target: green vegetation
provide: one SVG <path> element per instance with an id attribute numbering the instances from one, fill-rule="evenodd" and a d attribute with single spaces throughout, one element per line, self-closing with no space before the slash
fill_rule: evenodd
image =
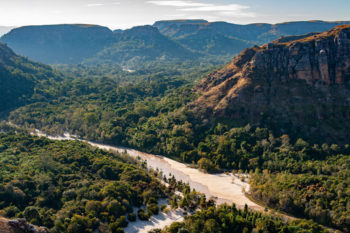
<path id="1" fill-rule="evenodd" d="M 234 206 L 221 205 L 223 206 L 216 207 L 212 206 L 206 209 L 186 218 L 184 222 L 176 222 L 161 232 L 168 233 L 204 233 L 202 232 L 211 233 L 221 232 L 234 233 L 263 232 L 276 233 L 280 232 L 291 233 L 316 233 L 329 232 L 312 221 L 300 220 L 287 223 L 278 218 L 274 218 L 260 213 L 251 212 L 246 209 L 241 211 Z"/>
<path id="2" fill-rule="evenodd" d="M 45 100 L 51 96 L 57 94 L 54 87 L 57 82 L 61 80 L 62 76 L 59 72 L 55 71 L 49 66 L 32 62 L 25 58 L 18 56 L 4 44 L 0 43 L 0 114 L 25 104 L 36 101 L 41 101 Z"/>
<path id="3" fill-rule="evenodd" d="M 209 172 L 216 172 L 222 170 L 239 170 L 243 171 L 268 170 L 270 175 L 255 174 L 252 178 L 254 190 L 252 194 L 254 198 L 264 201 L 268 206 L 307 218 L 311 218 L 320 223 L 342 229 L 348 229 L 348 177 L 337 172 L 321 173 L 315 164 L 324 168 L 327 163 L 336 167 L 335 158 L 346 159 L 350 152 L 349 145 L 310 144 L 302 139 L 291 138 L 287 135 L 274 136 L 271 130 L 248 125 L 237 129 L 236 122 L 220 122 L 202 121 L 185 106 L 197 96 L 191 89 L 201 69 L 195 68 L 187 72 L 180 69 L 176 72 L 177 67 L 148 67 L 149 73 L 125 73 L 117 67 L 115 73 L 110 66 L 101 66 L 101 70 L 108 70 L 106 77 L 100 77 L 98 69 L 94 72 L 83 67 L 74 68 L 74 75 L 82 76 L 76 79 L 68 78 L 55 88 L 62 95 L 49 101 L 37 102 L 18 109 L 10 114 L 10 121 L 31 128 L 38 128 L 52 134 L 61 134 L 66 131 L 84 138 L 103 142 L 109 144 L 122 145 L 139 149 L 143 151 L 169 156 L 187 163 L 198 164 L 200 169 Z M 317 193 L 317 197 L 305 198 L 305 193 L 312 192 L 307 188 L 311 185 L 317 188 L 329 185 L 336 187 L 326 192 Z M 149 203 L 146 208 L 139 212 L 138 216 L 143 219 L 149 219 L 149 213 L 157 213 L 157 208 Z M 284 199 L 282 195 L 291 193 L 294 201 L 278 202 Z M 180 200 L 172 200 L 172 206 L 181 206 Z M 289 177 L 281 184 L 275 181 L 288 175 Z M 73 67 L 64 66 L 64 72 L 68 73 Z M 296 183 L 300 184 L 302 188 L 297 192 Z M 268 192 L 263 190 L 274 190 L 274 192 Z M 346 163 L 342 165 L 349 167 Z"/>
<path id="4" fill-rule="evenodd" d="M 299 217 L 310 218 L 324 225 L 332 226 L 344 230 L 346 233 L 350 228 L 350 156 L 340 155 L 333 156 L 321 161 L 301 161 L 289 162 L 287 172 L 275 173 L 265 170 L 262 174 L 258 172 L 252 175 L 250 182 L 251 186 L 251 195 L 255 198 L 261 200 L 269 206 L 295 215 Z"/>
<path id="5" fill-rule="evenodd" d="M 312 144 L 303 140 L 301 135 L 291 138 L 287 135 L 274 135 L 272 130 L 249 125 L 243 126 L 236 122 L 208 120 L 195 116 L 188 105 L 197 95 L 192 88 L 202 75 L 212 70 L 212 63 L 207 61 L 185 61 L 170 63 L 145 62 L 134 72 L 123 71 L 122 67 L 112 63 L 92 66 L 82 65 L 58 65 L 59 72 L 47 66 L 34 63 L 17 56 L 1 44 L 4 57 L 0 57 L 0 65 L 6 69 L 0 71 L 0 108 L 1 113 L 20 107 L 10 113 L 9 121 L 30 128 L 38 128 L 48 133 L 57 134 L 68 132 L 90 140 L 136 148 L 144 151 L 167 156 L 195 165 L 207 172 L 230 171 L 251 172 L 251 197 L 262 200 L 267 206 L 349 232 L 349 195 L 349 163 L 350 147 L 346 145 Z M 80 142 L 57 142 L 13 132 L 0 134 L 0 212 L 7 217 L 24 217 L 34 224 L 44 225 L 56 232 L 90 232 L 98 228 L 103 232 L 121 232 L 129 221 L 146 220 L 160 211 L 157 201 L 158 197 L 171 197 L 171 208 L 180 207 L 193 212 L 199 205 L 202 211 L 186 218 L 185 222 L 173 224 L 167 231 L 171 232 L 233 232 L 293 232 L 322 232 L 318 225 L 310 221 L 299 221 L 286 224 L 278 219 L 226 206 L 215 208 L 212 202 L 173 180 L 168 181 L 170 185 L 168 189 L 162 186 L 152 173 L 148 174 L 133 161 L 124 156 L 104 152 L 90 147 Z M 147 59 L 147 51 L 137 47 L 133 54 L 128 52 L 133 43 L 114 45 L 114 55 L 104 50 L 109 56 L 123 55 L 123 59 L 128 59 L 141 51 L 146 53 L 140 60 Z M 176 190 L 184 191 L 183 199 L 170 194 Z M 136 213 L 131 213 L 132 206 L 141 207 Z M 151 48 L 161 44 L 143 44 Z M 156 33 L 155 40 L 165 39 Z M 143 41 L 136 37 L 137 42 Z"/>
<path id="6" fill-rule="evenodd" d="M 24 217 L 33 224 L 42 225 L 51 228 L 53 232 L 92 232 L 98 228 L 105 233 L 108 228 L 113 232 L 121 232 L 120 228 L 125 227 L 128 223 L 125 216 L 132 212 L 132 208 L 148 203 L 148 214 L 157 214 L 156 208 L 152 204 L 158 198 L 168 196 L 168 189 L 161 185 L 159 181 L 127 156 L 123 155 L 105 152 L 99 149 L 93 148 L 81 142 L 61 141 L 52 141 L 47 139 L 30 136 L 24 133 L 15 134 L 12 130 L 7 133 L 0 133 L 0 214 L 10 218 L 15 217 Z M 134 222 L 135 218 L 130 215 L 129 219 Z"/>

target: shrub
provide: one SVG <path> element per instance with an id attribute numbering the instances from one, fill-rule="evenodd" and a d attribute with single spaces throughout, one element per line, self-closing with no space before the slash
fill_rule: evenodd
<path id="1" fill-rule="evenodd" d="M 138 216 L 140 220 L 145 221 L 149 220 L 149 215 L 146 213 L 145 213 L 143 209 L 139 209 L 141 210 L 138 210 Z"/>
<path id="2" fill-rule="evenodd" d="M 150 215 L 157 215 L 159 212 L 159 208 L 157 204 L 151 203 L 153 204 L 148 204 L 147 207 L 147 213 Z"/>
<path id="3" fill-rule="evenodd" d="M 85 211 L 88 213 L 95 212 L 93 213 L 99 214 L 103 209 L 103 207 L 100 201 L 98 201 L 90 200 L 92 201 L 88 201 L 85 206 Z"/>
<path id="4" fill-rule="evenodd" d="M 132 222 L 136 221 L 136 215 L 134 213 L 130 213 L 129 215 L 128 213 L 128 219 L 131 223 Z"/>
<path id="5" fill-rule="evenodd" d="M 4 209 L 5 218 L 6 217 L 10 218 L 15 217 L 16 214 L 20 212 L 20 210 L 15 206 L 10 206 Z"/>

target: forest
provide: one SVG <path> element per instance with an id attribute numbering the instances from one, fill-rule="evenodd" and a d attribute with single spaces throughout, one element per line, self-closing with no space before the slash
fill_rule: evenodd
<path id="1" fill-rule="evenodd" d="M 171 191 L 163 186 L 154 174 L 150 173 L 127 155 L 111 153 L 91 147 L 84 143 L 76 141 L 53 141 L 48 139 L 31 136 L 25 132 L 16 132 L 11 130 L 7 132 L 0 133 L 0 214 L 9 218 L 25 218 L 31 223 L 49 228 L 52 232 L 87 233 L 99 229 L 103 232 L 123 232 L 121 228 L 127 225 L 126 215 L 132 220 L 136 217 L 132 213 L 134 207 L 144 211 L 143 215 L 146 219 L 156 211 L 153 203 L 158 199 L 170 196 Z"/>
<path id="2" fill-rule="evenodd" d="M 350 146 L 324 143 L 316 144 L 304 140 L 302 135 L 275 135 L 274 130 L 253 125 L 238 126 L 237 122 L 200 119 L 187 109 L 187 104 L 199 94 L 193 91 L 193 87 L 205 73 L 211 72 L 215 67 L 195 66 L 191 69 L 182 65 L 176 66 L 148 67 L 146 72 L 136 71 L 132 73 L 126 72 L 120 68 L 105 65 L 89 69 L 83 66 L 57 66 L 67 78 L 57 85 L 53 93 L 41 101 L 36 100 L 12 112 L 9 117 L 10 122 L 30 128 L 36 128 L 52 134 L 61 134 L 69 132 L 83 138 L 113 145 L 125 146 L 156 154 L 161 154 L 192 165 L 206 172 L 238 171 L 251 173 L 252 197 L 263 202 L 268 206 L 304 218 L 313 219 L 322 224 L 347 231 L 349 227 L 350 212 L 349 189 L 349 164 Z"/>
<path id="3" fill-rule="evenodd" d="M 128 222 L 148 220 L 151 215 L 156 215 L 166 208 L 157 206 L 157 199 L 162 198 L 168 198 L 172 209 L 181 208 L 185 211 L 196 212 L 186 217 L 184 222 L 176 222 L 162 231 L 171 233 L 184 232 L 291 232 L 327 232 L 327 230 L 314 222 L 309 220 L 300 220 L 287 223 L 281 219 L 260 213 L 249 211 L 247 205 L 243 211 L 233 206 L 224 205 L 216 207 L 212 199 L 207 200 L 205 196 L 190 189 L 188 185 L 178 182 L 173 178 L 166 179 L 159 173 L 146 171 L 143 164 L 136 161 L 124 154 L 119 154 L 103 151 L 78 141 L 54 141 L 29 135 L 26 130 L 15 129 L 6 124 L 1 124 L 0 143 L 0 164 L 1 168 L 0 177 L 0 214 L 9 218 L 26 218 L 30 223 L 47 227 L 53 232 L 82 233 L 92 232 L 97 229 L 103 233 L 122 233 Z M 173 195 L 175 190 L 182 191 L 182 196 Z M 168 184 L 167 188 L 161 182 L 161 178 Z M 133 212 L 133 208 L 138 208 L 137 215 Z M 155 229 L 150 232 L 162 232 Z"/>
<path id="4" fill-rule="evenodd" d="M 218 232 L 227 233 L 237 233 L 260 232 L 279 233 L 277 232 L 292 233 L 319 233 L 328 232 L 328 231 L 310 220 L 296 220 L 287 224 L 280 219 L 271 217 L 267 215 L 260 213 L 248 211 L 248 209 L 240 210 L 233 206 L 223 205 L 218 207 L 213 206 L 189 216 L 185 221 L 180 223 L 178 222 L 174 223 L 162 231 L 152 231 L 151 233 L 159 233 L 163 232 L 168 233 L 203 233 L 201 232 L 210 233 Z"/>

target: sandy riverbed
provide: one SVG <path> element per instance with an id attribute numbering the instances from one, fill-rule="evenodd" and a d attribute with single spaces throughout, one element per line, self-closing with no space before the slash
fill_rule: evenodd
<path id="1" fill-rule="evenodd" d="M 173 176 L 178 180 L 180 180 L 189 184 L 191 188 L 203 193 L 209 198 L 215 198 L 217 204 L 221 204 L 225 203 L 230 204 L 235 203 L 238 208 L 244 208 L 245 203 L 250 207 L 248 208 L 263 212 L 264 208 L 253 202 L 246 197 L 242 189 L 249 190 L 249 184 L 230 174 L 210 174 L 204 173 L 194 168 L 189 167 L 185 164 L 176 161 L 162 156 L 154 155 L 127 148 L 110 146 L 88 141 L 84 142 L 104 150 L 116 151 L 120 153 L 126 153 L 135 158 L 139 158 L 147 163 L 148 168 L 153 168 L 151 169 L 162 171 L 165 176 Z M 158 215 L 151 217 L 150 221 L 138 221 L 129 223 L 128 227 L 124 229 L 126 233 L 146 233 L 150 230 L 157 228 L 161 229 L 176 221 L 183 221 L 183 211 L 179 210 L 173 210 L 166 213 L 161 213 Z M 37 130 L 34 134 L 47 137 L 54 140 L 76 140 L 76 137 L 66 134 L 62 136 L 55 137 L 46 135 Z"/>
<path id="2" fill-rule="evenodd" d="M 214 197 L 217 201 L 218 204 L 226 203 L 230 204 L 235 203 L 238 208 L 243 208 L 246 203 L 251 209 L 261 211 L 265 208 L 253 202 L 245 196 L 243 190 L 249 190 L 249 185 L 231 174 L 210 174 L 204 173 L 194 168 L 189 167 L 185 164 L 176 161 L 162 156 L 154 155 L 127 148 L 111 146 L 101 144 L 88 141 L 84 141 L 91 145 L 102 149 L 120 152 L 121 153 L 126 152 L 131 156 L 135 158 L 140 158 L 143 160 L 147 161 L 147 166 L 153 169 L 157 169 L 163 172 L 163 174 L 169 177 L 170 174 L 175 176 L 176 179 L 189 183 L 191 187 L 205 194 L 209 197 Z M 73 140 L 76 138 L 66 133 L 64 136 L 54 137 L 48 136 L 49 138 L 57 140 Z M 38 131 L 35 133 L 40 136 L 45 136 L 46 135 Z"/>

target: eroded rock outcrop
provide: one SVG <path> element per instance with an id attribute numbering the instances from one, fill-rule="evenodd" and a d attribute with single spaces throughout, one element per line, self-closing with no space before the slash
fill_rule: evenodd
<path id="1" fill-rule="evenodd" d="M 47 228 L 43 227 L 38 227 L 31 224 L 26 221 L 26 219 L 22 219 L 10 220 L 3 218 L 0 217 L 0 232 L 3 233 L 50 233 L 50 232 Z"/>
<path id="2" fill-rule="evenodd" d="M 262 46 L 257 46 L 246 50 L 236 57 L 233 62 L 222 69 L 211 74 L 207 77 L 195 89 L 203 94 L 198 99 L 188 106 L 205 118 L 229 118 L 242 123 L 252 123 L 262 126 L 271 128 L 282 133 L 289 133 L 301 135 L 305 137 L 320 137 L 332 140 L 341 140 L 345 142 L 350 133 L 350 26 L 340 26 L 324 33 L 314 34 L 292 38 L 283 38 Z"/>

